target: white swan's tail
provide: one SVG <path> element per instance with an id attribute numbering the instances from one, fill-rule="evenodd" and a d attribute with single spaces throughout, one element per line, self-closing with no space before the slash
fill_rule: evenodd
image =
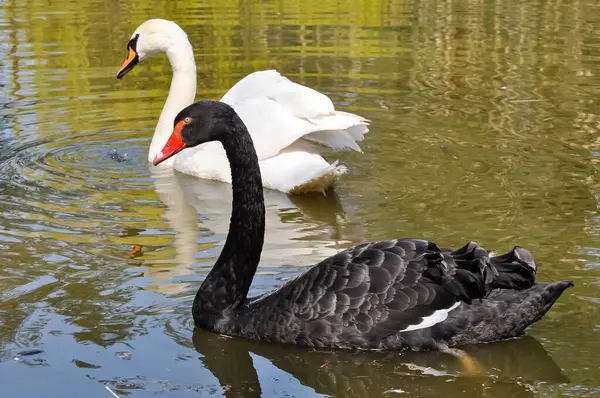
<path id="1" fill-rule="evenodd" d="M 319 192 L 323 193 L 336 182 L 338 177 L 346 173 L 347 169 L 345 166 L 338 164 L 340 162 L 336 161 L 327 167 L 315 173 L 312 177 L 308 177 L 306 181 L 299 183 L 291 189 L 288 193 L 293 194 L 301 194 L 313 192 Z"/>
<path id="2" fill-rule="evenodd" d="M 274 157 L 260 161 L 261 173 L 264 187 L 277 190 L 292 194 L 297 194 L 313 192 L 319 192 L 324 193 L 329 187 L 335 183 L 338 177 L 342 175 L 347 171 L 346 167 L 335 162 L 330 165 L 320 154 L 303 151 L 293 151 L 283 152 Z"/>

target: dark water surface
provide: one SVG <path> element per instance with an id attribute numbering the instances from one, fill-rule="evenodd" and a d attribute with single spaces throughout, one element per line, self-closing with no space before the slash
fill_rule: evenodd
<path id="1" fill-rule="evenodd" d="M 599 397 L 600 391 L 600 233 L 598 162 L 600 155 L 600 6 L 597 0 L 563 1 L 259 1 L 228 1 L 4 0 L 0 4 L 0 391 L 2 397 L 112 397 L 106 385 L 120 396 L 151 397 L 241 396 L 432 397 Z M 130 36 L 139 23 L 154 16 L 176 20 L 188 33 L 198 60 L 199 98 L 217 99 L 243 75 L 272 66 L 291 78 L 330 95 L 337 107 L 372 119 L 372 128 L 360 153 L 331 153 L 329 160 L 339 159 L 351 169 L 329 196 L 292 198 L 268 191 L 267 247 L 251 293 L 266 292 L 333 251 L 361 241 L 400 237 L 423 237 L 454 248 L 472 239 L 500 253 L 517 244 L 530 248 L 539 262 L 539 280 L 573 279 L 577 285 L 563 296 L 548 315 L 518 340 L 466 348 L 486 369 L 480 377 L 463 376 L 456 359 L 437 353 L 335 353 L 260 344 L 193 330 L 189 312 L 195 290 L 214 262 L 226 235 L 230 210 L 230 186 L 151 170 L 146 160 L 148 145 L 170 84 L 170 66 L 163 54 L 138 67 L 121 82 L 114 79 Z"/>

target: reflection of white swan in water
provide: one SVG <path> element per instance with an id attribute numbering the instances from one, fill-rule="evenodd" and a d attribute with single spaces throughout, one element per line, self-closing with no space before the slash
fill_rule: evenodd
<path id="1" fill-rule="evenodd" d="M 150 276 L 162 282 L 150 285 L 150 289 L 169 294 L 177 293 L 185 288 L 183 283 L 163 283 L 176 276 L 193 274 L 192 265 L 203 258 L 207 259 L 207 272 L 218 256 L 227 234 L 231 213 L 232 190 L 229 184 L 195 178 L 176 172 L 169 168 L 151 168 L 152 176 L 161 201 L 167 206 L 163 216 L 175 233 L 173 243 L 175 253 L 169 250 L 159 254 L 155 252 L 151 261 L 143 261 L 147 269 L 144 276 Z M 343 227 L 345 216 L 344 210 L 332 191 L 326 196 L 318 194 L 293 198 L 279 191 L 265 190 L 266 224 L 265 249 L 261 258 L 261 268 L 272 266 L 311 264 L 338 251 L 341 244 L 361 240 L 361 230 L 351 231 L 348 235 Z M 197 257 L 198 251 L 205 251 Z"/>

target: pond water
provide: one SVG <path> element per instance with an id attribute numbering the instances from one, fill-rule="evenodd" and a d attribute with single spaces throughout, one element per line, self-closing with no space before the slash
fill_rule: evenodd
<path id="1" fill-rule="evenodd" d="M 225 1 L 5 0 L 0 3 L 0 383 L 3 397 L 207 396 L 498 397 L 600 397 L 600 187 L 597 175 L 600 145 L 600 4 L 596 0 L 550 1 L 398 1 Z M 372 119 L 371 130 L 361 145 L 365 153 L 327 153 L 328 160 L 338 159 L 351 170 L 328 195 L 293 197 L 266 191 L 267 217 L 266 247 L 251 293 L 267 292 L 334 251 L 367 240 L 422 236 L 445 247 L 459 247 L 471 239 L 499 253 L 517 244 L 531 249 L 540 267 L 538 280 L 573 279 L 576 286 L 565 293 L 543 320 L 531 327 L 522 339 L 465 348 L 485 369 L 478 378 L 464 375 L 455 359 L 439 353 L 379 353 L 324 352 L 245 341 L 194 330 L 190 312 L 194 292 L 218 256 L 228 230 L 230 186 L 153 169 L 147 163 L 148 146 L 170 84 L 170 66 L 164 55 L 154 57 L 117 82 L 115 77 L 131 34 L 140 23 L 154 16 L 175 20 L 188 34 L 196 54 L 200 98 L 218 99 L 240 78 L 253 71 L 274 67 L 289 78 L 328 94 L 339 108 Z"/>

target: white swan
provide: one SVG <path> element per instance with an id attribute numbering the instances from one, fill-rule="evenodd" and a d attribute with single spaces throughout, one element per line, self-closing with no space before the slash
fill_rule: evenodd
<path id="1" fill-rule="evenodd" d="M 253 73 L 243 78 L 226 93 L 221 100 L 234 108 L 250 131 L 259 159 L 263 183 L 265 187 L 289 193 L 299 193 L 324 190 L 334 183 L 338 176 L 345 172 L 346 168 L 336 162 L 329 164 L 318 152 L 319 145 L 339 150 L 346 149 L 361 151 L 357 143 L 368 131 L 368 120 L 356 115 L 335 110 L 332 102 L 326 95 L 286 79 L 273 69 Z M 185 32 L 174 22 L 160 19 L 151 19 L 140 25 L 135 31 L 128 44 L 128 56 L 117 75 L 119 80 L 139 62 L 159 52 L 166 53 L 173 69 L 173 75 L 170 89 L 151 142 L 148 158 L 151 162 L 165 144 L 171 133 L 175 116 L 185 107 L 194 102 L 196 93 L 196 66 L 192 47 Z M 179 154 L 167 164 L 181 172 L 198 177 L 232 183 L 229 164 L 221 145 L 214 142 Z"/>

